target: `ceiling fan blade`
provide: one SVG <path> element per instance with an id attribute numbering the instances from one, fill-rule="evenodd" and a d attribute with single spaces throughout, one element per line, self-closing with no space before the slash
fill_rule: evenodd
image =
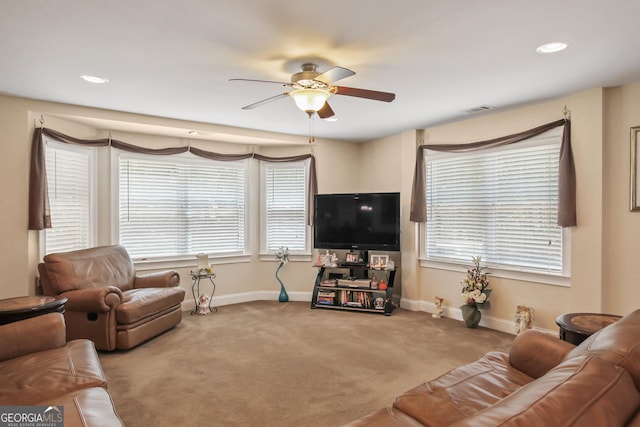
<path id="1" fill-rule="evenodd" d="M 288 86 L 291 87 L 293 83 L 281 82 L 277 81 L 261 80 L 250 79 L 232 78 L 234 79 L 229 79 L 229 81 L 247 81 L 252 82 L 267 83 L 271 83 L 280 84 L 284 86 Z"/>
<path id="2" fill-rule="evenodd" d="M 286 92 L 262 100 L 252 104 L 242 107 L 243 110 L 246 110 L 253 109 L 260 106 L 284 97 L 288 96 L 289 94 L 290 93 Z"/>
<path id="3" fill-rule="evenodd" d="M 355 75 L 356 73 L 351 70 L 342 67 L 336 66 L 315 77 L 314 80 L 322 82 L 328 85 L 336 81 Z"/>
<path id="4" fill-rule="evenodd" d="M 380 101 L 389 102 L 393 101 L 395 98 L 395 94 L 393 93 L 384 92 L 362 89 L 340 86 L 332 86 L 330 90 L 334 93 L 340 95 L 350 96 L 363 98 Z"/>
<path id="5" fill-rule="evenodd" d="M 322 119 L 325 119 L 334 116 L 335 114 L 331 107 L 329 106 L 328 102 L 325 102 L 325 103 L 321 109 L 317 111 L 318 116 Z"/>

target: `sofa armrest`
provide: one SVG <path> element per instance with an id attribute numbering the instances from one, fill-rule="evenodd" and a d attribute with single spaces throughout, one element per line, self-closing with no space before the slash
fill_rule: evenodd
<path id="1" fill-rule="evenodd" d="M 593 355 L 584 355 L 572 358 L 562 363 L 543 376 L 522 387 L 494 404 L 451 425 L 453 427 L 499 426 L 504 427 L 527 426 L 627 426 L 640 404 L 640 395 L 627 371 Z"/>
<path id="2" fill-rule="evenodd" d="M 66 344 L 66 337 L 64 317 L 61 313 L 50 313 L 10 323 L 4 325 L 0 325 L 0 361 L 6 360 L 29 354 L 61 347 Z"/>
<path id="3" fill-rule="evenodd" d="M 539 378 L 544 375 L 550 370 L 562 362 L 564 358 L 575 346 L 560 339 L 538 331 L 529 329 L 525 331 L 516 337 L 511 347 L 509 354 L 509 363 L 515 368 L 533 378 Z"/>
<path id="4" fill-rule="evenodd" d="M 136 274 L 134 282 L 134 288 L 143 288 L 166 287 L 174 287 L 180 285 L 180 277 L 177 271 L 173 270 L 166 270 L 164 271 L 160 271 L 141 274 Z"/>
<path id="5" fill-rule="evenodd" d="M 60 294 L 69 300 L 65 304 L 65 309 L 70 311 L 85 312 L 108 312 L 118 305 L 122 302 L 123 295 L 121 290 L 113 285 L 100 288 L 92 288 L 82 289 L 64 292 Z"/>

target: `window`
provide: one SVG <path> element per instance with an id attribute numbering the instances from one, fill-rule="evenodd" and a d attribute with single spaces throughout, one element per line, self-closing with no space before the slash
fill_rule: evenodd
<path id="1" fill-rule="evenodd" d="M 293 253 L 310 253 L 308 234 L 306 201 L 307 199 L 308 161 L 289 163 L 272 163 L 262 161 L 261 166 L 261 195 L 263 211 L 262 216 L 262 253 L 268 253 L 275 252 L 279 247 L 286 246 Z"/>
<path id="2" fill-rule="evenodd" d="M 247 161 L 225 162 L 191 158 L 190 154 L 160 157 L 121 153 L 119 157 L 119 209 L 119 242 L 126 247 L 132 258 L 141 259 L 193 256 L 198 253 L 204 253 L 218 255 L 241 254 L 245 252 L 245 191 L 247 176 Z"/>
<path id="3" fill-rule="evenodd" d="M 481 254 L 484 262 L 495 268 L 558 275 L 566 274 L 566 268 L 563 258 L 563 230 L 556 225 L 558 208 L 558 159 L 561 139 L 557 131 L 550 131 L 534 139 L 500 148 L 467 153 L 447 153 L 431 152 L 425 153 L 428 216 L 424 235 L 427 260 L 469 264 L 473 256 Z"/>
<path id="4" fill-rule="evenodd" d="M 52 222 L 52 228 L 45 230 L 43 234 L 43 246 L 44 254 L 82 249 L 93 246 L 95 222 L 93 214 L 92 189 L 95 182 L 94 175 L 95 149 L 60 143 L 50 140 L 46 140 L 46 168 L 48 189 Z"/>

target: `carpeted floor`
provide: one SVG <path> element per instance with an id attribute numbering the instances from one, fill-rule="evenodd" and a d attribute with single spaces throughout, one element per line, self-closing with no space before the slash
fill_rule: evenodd
<path id="1" fill-rule="evenodd" d="M 467 329 L 462 322 L 444 318 L 434 320 L 430 314 L 397 309 L 392 316 L 318 309 L 311 310 L 308 303 L 262 301 L 219 307 L 218 312 L 205 316 L 192 316 L 186 311 L 181 325 L 138 347 L 126 352 L 100 353 L 100 357 L 118 413 L 128 427 L 167 426 L 337 426 L 392 403 L 394 396 L 451 369 L 476 359 L 487 351 L 508 349 L 514 336 L 487 329 Z"/>

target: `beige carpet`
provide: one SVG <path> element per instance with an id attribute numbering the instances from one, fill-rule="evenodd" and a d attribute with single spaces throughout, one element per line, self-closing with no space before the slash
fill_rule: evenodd
<path id="1" fill-rule="evenodd" d="M 394 397 L 408 389 L 458 366 L 476 359 L 487 351 L 508 349 L 514 336 L 482 328 L 472 330 L 452 319 L 433 319 L 430 314 L 397 309 L 392 316 L 318 309 L 311 310 L 308 303 L 295 302 L 281 303 L 268 301 L 224 306 L 208 316 L 192 316 L 185 311 L 183 322 L 172 330 L 130 351 L 99 354 L 117 410 L 125 424 L 130 427 L 171 426 L 337 426 L 392 403 Z"/>

